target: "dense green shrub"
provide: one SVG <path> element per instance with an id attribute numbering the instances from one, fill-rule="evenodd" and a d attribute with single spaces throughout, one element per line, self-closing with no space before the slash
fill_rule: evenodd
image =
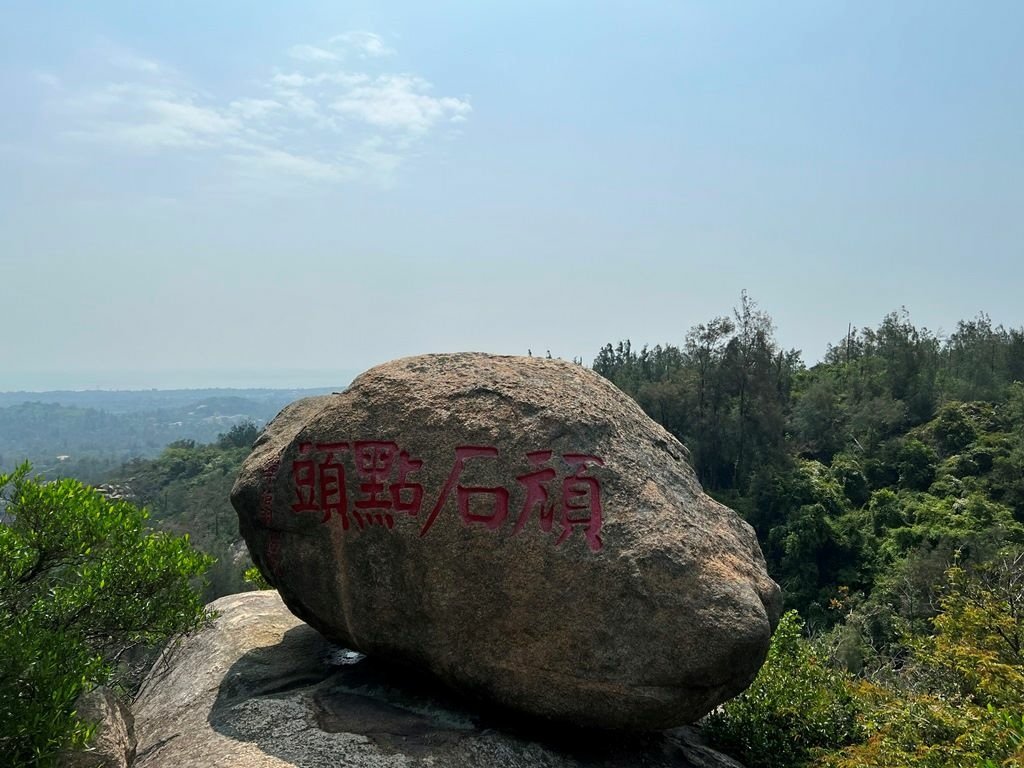
<path id="1" fill-rule="evenodd" d="M 715 746 L 736 756 L 750 768 L 799 768 L 810 763 L 822 750 L 833 750 L 853 742 L 858 738 L 858 704 L 852 693 L 850 676 L 830 667 L 815 647 L 802 637 L 802 623 L 795 611 L 784 614 L 773 638 L 766 662 L 750 688 L 709 716 L 705 722 L 705 733 Z"/>
<path id="2" fill-rule="evenodd" d="M 203 596 L 207 601 L 251 588 L 244 582 L 242 561 L 248 562 L 240 542 L 237 516 L 230 503 L 230 491 L 257 431 L 253 424 L 243 423 L 222 434 L 216 443 L 201 445 L 187 439 L 170 444 L 158 458 L 134 461 L 124 465 L 110 481 L 127 487 L 136 501 L 150 510 L 152 525 L 175 534 L 188 533 L 194 546 L 217 559 L 208 575 L 208 584 Z"/>
<path id="3" fill-rule="evenodd" d="M 133 646 L 162 643 L 174 634 L 196 628 L 206 617 L 194 580 L 208 568 L 210 559 L 192 549 L 187 538 L 151 532 L 145 528 L 146 512 L 128 503 L 111 501 L 77 481 L 66 479 L 48 483 L 30 477 L 27 464 L 11 475 L 0 475 L 0 507 L 6 505 L 4 522 L 0 524 L 0 683 L 0 753 L 6 766 L 45 766 L 54 764 L 62 750 L 81 746 L 90 738 L 90 726 L 76 719 L 72 706 L 79 694 L 110 678 L 114 660 Z"/>
<path id="4" fill-rule="evenodd" d="M 1024 556 L 998 558 L 971 571 L 956 563 L 946 571 L 938 612 L 931 621 L 931 632 L 906 636 L 905 640 L 911 656 L 884 680 L 863 683 L 859 688 L 865 739 L 860 743 L 823 758 L 819 764 L 831 768 L 973 768 L 1018 767 L 1024 764 L 1024 722 L 1021 718 L 1024 696 Z"/>

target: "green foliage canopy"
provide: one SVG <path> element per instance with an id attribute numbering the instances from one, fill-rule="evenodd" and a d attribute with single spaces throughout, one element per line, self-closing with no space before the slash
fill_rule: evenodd
<path id="1" fill-rule="evenodd" d="M 209 574 L 209 585 L 203 596 L 208 600 L 247 589 L 242 575 L 244 570 L 241 554 L 245 552 L 239 536 L 237 516 L 229 501 L 230 491 L 244 459 L 249 453 L 259 431 L 252 422 L 244 422 L 221 434 L 215 443 L 199 444 L 191 440 L 180 440 L 170 444 L 155 459 L 137 459 L 125 464 L 108 479 L 128 489 L 134 499 L 152 511 L 151 523 L 164 530 L 176 533 L 188 533 L 197 548 L 215 557 L 216 561 Z"/>
<path id="2" fill-rule="evenodd" d="M 146 512 L 128 503 L 109 500 L 75 480 L 65 479 L 48 483 L 30 476 L 27 464 L 10 475 L 0 475 L 0 503 L 4 508 L 4 520 L 0 525 L 0 665 L 0 752 L 13 766 L 52 765 L 62 750 L 82 745 L 90 736 L 90 727 L 76 719 L 72 708 L 78 695 L 110 678 L 115 660 L 128 649 L 139 644 L 158 645 L 174 634 L 195 629 L 207 617 L 194 582 L 208 567 L 211 559 L 193 550 L 187 538 L 146 530 Z"/>
<path id="3" fill-rule="evenodd" d="M 825 751 L 837 749 L 858 740 L 860 731 L 857 721 L 861 707 L 853 694 L 852 678 L 829 667 L 827 657 L 802 637 L 802 623 L 796 613 L 791 611 L 783 616 L 773 638 L 767 660 L 750 688 L 709 716 L 705 722 L 705 732 L 716 745 L 735 755 L 751 768 L 800 768 Z"/>
<path id="4" fill-rule="evenodd" d="M 895 673 L 864 681 L 857 689 L 864 738 L 854 745 L 825 756 L 816 764 L 825 768 L 863 768 L 870 765 L 888 768 L 1016 768 L 1024 763 L 1024 624 L 1024 554 L 998 556 L 983 565 L 969 569 L 956 562 L 945 572 L 938 613 L 932 620 L 931 632 L 908 634 L 904 640 L 910 652 Z"/>

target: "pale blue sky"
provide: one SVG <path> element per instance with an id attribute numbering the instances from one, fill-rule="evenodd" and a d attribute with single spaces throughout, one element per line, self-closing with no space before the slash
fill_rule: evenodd
<path id="1" fill-rule="evenodd" d="M 674 2 L 175 2 L 0 3 L 0 296 L 5 328 L 0 388 L 330 384 L 373 364 L 408 354 L 466 349 L 592 358 L 607 341 L 680 342 L 688 327 L 730 310 L 744 288 L 775 318 L 778 338 L 813 363 L 852 324 L 872 325 L 903 304 L 917 323 L 945 331 L 983 309 L 1005 325 L 1024 325 L 1024 4 L 1017 2 L 700 3 Z"/>

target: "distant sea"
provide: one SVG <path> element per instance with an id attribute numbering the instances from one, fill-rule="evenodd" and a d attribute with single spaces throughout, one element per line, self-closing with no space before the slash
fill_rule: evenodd
<path id="1" fill-rule="evenodd" d="M 326 370 L 302 370 L 296 369 L 232 371 L 202 370 L 126 371 L 18 372 L 5 371 L 0 367 L 0 392 L 30 392 L 104 390 L 163 390 L 228 388 L 233 389 L 292 389 L 343 388 L 361 371 L 350 369 Z"/>

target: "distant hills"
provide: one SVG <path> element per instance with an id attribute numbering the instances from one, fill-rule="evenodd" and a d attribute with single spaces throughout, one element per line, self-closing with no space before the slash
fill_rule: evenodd
<path id="1" fill-rule="evenodd" d="M 248 421 L 261 426 L 271 419 L 287 404 L 302 397 L 330 393 L 333 389 L 181 389 L 177 390 L 102 390 L 0 393 L 0 471 L 8 471 L 26 459 L 32 461 L 34 469 L 48 475 L 74 476 L 87 481 L 101 480 L 111 469 L 132 458 L 156 457 L 169 443 L 185 440 L 208 444 L 235 425 Z"/>
<path id="2" fill-rule="evenodd" d="M 169 408 L 181 408 L 211 400 L 227 399 L 260 402 L 281 402 L 285 405 L 296 398 L 333 391 L 325 388 L 255 388 L 247 389 L 225 388 L 198 388 L 192 389 L 93 390 L 16 391 L 0 392 L 0 408 L 31 402 L 35 402 L 96 409 L 114 413 L 128 413 Z"/>

